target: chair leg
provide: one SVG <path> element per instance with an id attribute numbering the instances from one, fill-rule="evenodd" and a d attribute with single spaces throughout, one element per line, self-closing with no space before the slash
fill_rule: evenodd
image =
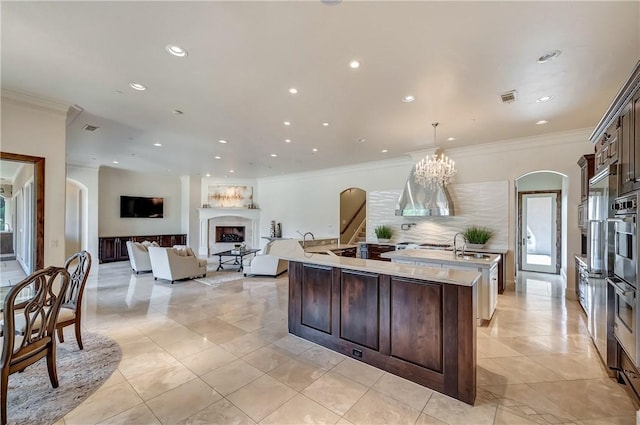
<path id="1" fill-rule="evenodd" d="M 59 328 L 57 328 L 57 333 L 59 342 L 63 343 L 64 341 L 63 328 L 61 327 Z"/>
<path id="2" fill-rule="evenodd" d="M 5 374 L 4 369 L 0 374 L 0 412 L 0 425 L 7 425 L 7 401 L 8 379 L 8 373 Z"/>
<path id="3" fill-rule="evenodd" d="M 76 339 L 80 350 L 83 350 L 83 346 L 81 334 L 81 325 L 79 320 L 75 320 L 77 321 L 74 323 Z"/>
<path id="4" fill-rule="evenodd" d="M 47 355 L 47 366 L 50 380 L 53 388 L 58 388 L 59 384 L 57 375 L 56 362 L 56 351 L 55 340 L 52 340 L 53 342 L 49 344 Z"/>

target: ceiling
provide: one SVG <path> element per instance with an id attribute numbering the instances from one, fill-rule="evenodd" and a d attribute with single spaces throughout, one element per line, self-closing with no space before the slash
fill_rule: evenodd
<path id="1" fill-rule="evenodd" d="M 299 2 L 1 2 L 1 87 L 77 105 L 67 127 L 67 162 L 74 165 L 115 167 L 152 172 L 254 178 L 391 158 L 434 147 L 433 122 L 440 122 L 434 144 L 445 149 L 595 126 L 640 56 L 640 2 L 365 2 L 328 0 Z M 171 56 L 164 49 L 167 44 L 181 45 L 189 54 L 182 58 Z M 503 104 L 499 94 L 516 88 L 517 101 Z M 563 53 L 541 65 L 536 59 L 554 49 Z M 147 91 L 136 91 L 127 86 L 131 82 L 143 83 Z M 92 133 L 81 129 L 86 123 L 100 128 Z M 362 63 L 358 70 L 348 67 L 353 58 Z M 535 102 L 546 94 L 554 97 L 548 102 Z M 401 101 L 408 94 L 417 98 L 411 103 Z M 290 87 L 298 88 L 298 94 L 289 94 Z"/>

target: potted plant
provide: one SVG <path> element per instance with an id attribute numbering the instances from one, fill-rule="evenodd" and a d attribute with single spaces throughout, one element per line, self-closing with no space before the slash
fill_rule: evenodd
<path id="1" fill-rule="evenodd" d="M 374 230 L 377 238 L 379 242 L 381 242 L 385 243 L 389 242 L 393 234 L 393 230 L 390 226 L 384 225 L 378 225 Z"/>
<path id="2" fill-rule="evenodd" d="M 492 230 L 485 227 L 475 226 L 468 226 L 463 233 L 465 239 L 467 243 L 467 248 L 475 249 L 482 248 L 486 243 L 493 235 L 494 233 Z"/>

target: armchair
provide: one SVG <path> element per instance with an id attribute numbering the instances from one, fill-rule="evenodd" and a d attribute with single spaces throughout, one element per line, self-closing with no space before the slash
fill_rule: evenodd
<path id="1" fill-rule="evenodd" d="M 149 257 L 148 246 L 142 243 L 129 241 L 126 241 L 126 245 L 131 266 L 131 267 L 137 274 L 142 271 L 143 272 L 147 272 L 152 270 L 151 263 Z"/>
<path id="2" fill-rule="evenodd" d="M 152 271 L 155 280 L 162 279 L 170 280 L 172 284 L 177 280 L 202 276 L 206 276 L 206 271 L 207 261 L 204 259 L 199 259 L 189 247 L 174 246 L 173 248 L 155 247 L 152 246 L 148 248 Z"/>
<path id="3" fill-rule="evenodd" d="M 263 253 L 257 255 L 252 258 L 243 261 L 244 276 L 250 275 L 266 275 L 276 277 L 288 270 L 288 261 L 280 259 L 279 257 L 269 254 L 272 242 L 269 242 L 263 249 Z"/>

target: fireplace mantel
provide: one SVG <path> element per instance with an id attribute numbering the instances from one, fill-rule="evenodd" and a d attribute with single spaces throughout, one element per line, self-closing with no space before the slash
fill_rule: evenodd
<path id="1" fill-rule="evenodd" d="M 208 257 L 214 253 L 211 250 L 211 238 L 210 221 L 218 219 L 226 220 L 224 225 L 234 225 L 228 222 L 230 218 L 236 218 L 244 220 L 243 226 L 247 224 L 247 220 L 250 221 L 250 231 L 247 236 L 251 239 L 244 239 L 249 247 L 255 248 L 259 248 L 259 227 L 260 209 L 236 208 L 199 208 L 198 212 L 200 224 L 200 238 L 199 255 Z"/>

